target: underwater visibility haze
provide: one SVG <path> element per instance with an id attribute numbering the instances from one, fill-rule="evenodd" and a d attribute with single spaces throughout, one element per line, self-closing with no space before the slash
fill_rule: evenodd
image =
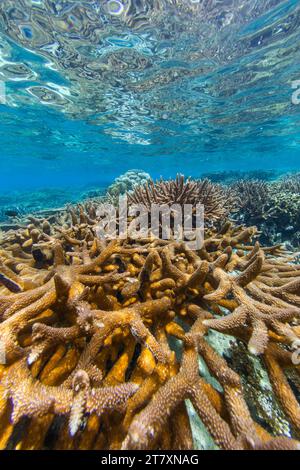
<path id="1" fill-rule="evenodd" d="M 258 450 L 300 450 L 300 28 L 300 1 L 294 0 L 0 0 L 0 449 L 189 450 L 193 449 Z M 103 207 L 109 204 L 118 230 L 122 222 L 119 195 L 126 195 L 130 208 L 140 204 L 146 209 L 148 230 L 151 224 L 153 203 L 178 209 L 170 215 L 167 239 L 163 239 L 164 219 L 158 217 L 158 236 L 134 237 L 132 226 L 141 224 L 136 214 L 126 212 L 126 238 L 99 236 Z M 179 241 L 175 236 L 185 205 L 191 207 L 191 230 L 196 228 L 199 204 L 204 205 L 203 245 L 192 250 L 186 232 Z"/>

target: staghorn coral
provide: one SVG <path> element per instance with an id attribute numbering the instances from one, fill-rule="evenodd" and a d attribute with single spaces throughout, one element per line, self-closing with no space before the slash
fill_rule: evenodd
<path id="1" fill-rule="evenodd" d="M 177 204 L 181 205 L 188 204 L 194 206 L 201 203 L 204 207 L 204 216 L 206 224 L 212 224 L 225 218 L 234 209 L 235 203 L 234 195 L 230 189 L 221 186 L 217 184 L 211 183 L 208 179 L 202 180 L 197 180 L 185 179 L 183 175 L 177 175 L 176 180 L 160 180 L 155 182 L 152 180 L 148 183 L 136 187 L 134 191 L 128 195 L 128 200 L 130 204 L 142 204 L 150 210 L 151 204 L 157 204 L 162 205 L 166 204 L 170 206 Z"/>
<path id="2" fill-rule="evenodd" d="M 277 185 L 281 190 L 285 190 L 287 192 L 296 194 L 300 194 L 300 173 L 291 173 L 280 178 L 280 179 L 277 184 Z"/>
<path id="3" fill-rule="evenodd" d="M 5 347 L 6 363 L 0 368 L 0 448 L 34 449 L 41 448 L 66 449 L 193 449 L 193 437 L 186 405 L 188 398 L 216 444 L 223 449 L 299 449 L 300 411 L 296 391 L 299 386 L 299 366 L 293 363 L 293 348 L 300 340 L 300 314 L 299 268 L 288 253 L 279 246 L 263 247 L 253 241 L 257 234 L 256 228 L 236 227 L 228 222 L 219 229 L 206 229 L 204 246 L 196 252 L 190 251 L 184 243 L 148 238 L 139 240 L 107 241 L 96 238 L 97 219 L 95 202 L 89 202 L 52 215 L 52 221 L 31 217 L 28 226 L 5 233 L 1 239 L 0 338 Z M 241 378 L 228 361 L 209 343 L 208 333 L 213 330 L 231 335 L 249 347 L 245 354 L 259 356 L 290 429 L 264 429 L 251 413 Z M 199 359 L 204 363 L 214 381 L 208 379 L 199 366 Z"/>
<path id="4" fill-rule="evenodd" d="M 243 179 L 234 183 L 231 187 L 237 196 L 239 204 L 239 208 L 238 217 L 246 224 L 260 224 L 269 216 L 272 211 L 271 207 L 269 211 L 266 207 L 270 193 L 270 187 L 265 181 L 254 179 Z"/>
<path id="5" fill-rule="evenodd" d="M 271 182 L 251 179 L 251 173 L 246 177 L 227 186 L 223 186 L 208 180 L 185 180 L 179 176 L 175 180 L 159 182 L 149 181 L 150 177 L 139 170 L 131 170 L 119 178 L 101 197 L 91 193 L 89 199 L 79 204 L 59 209 L 46 209 L 39 211 L 28 217 L 12 217 L 10 221 L 0 224 L 0 229 L 16 231 L 20 228 L 26 229 L 28 221 L 35 226 L 35 221 L 46 219 L 51 225 L 55 224 L 63 226 L 64 228 L 76 225 L 74 217 L 83 223 L 94 223 L 97 218 L 97 213 L 102 203 L 110 203 L 118 207 L 119 195 L 128 190 L 129 204 L 143 203 L 148 209 L 152 198 L 163 204 L 186 203 L 194 205 L 198 202 L 203 203 L 206 209 L 205 214 L 205 226 L 217 225 L 229 216 L 238 223 L 243 223 L 247 225 L 256 225 L 261 232 L 260 239 L 263 244 L 287 243 L 290 247 L 299 247 L 300 219 L 300 198 L 298 185 L 299 175 L 293 174 Z M 161 183 L 169 189 L 159 187 Z M 184 189 L 188 185 L 192 191 Z M 39 256 L 40 253 L 38 249 L 35 255 Z M 155 197 L 153 191 L 158 193 Z"/>
<path id="6" fill-rule="evenodd" d="M 261 238 L 262 243 L 269 244 L 273 244 L 286 242 L 291 246 L 299 247 L 300 215 L 300 193 L 299 174 L 297 174 L 288 175 L 270 183 L 257 180 L 242 180 L 235 183 L 230 186 L 233 192 L 236 194 L 238 202 L 238 210 L 233 216 L 235 220 L 248 225 L 255 224 L 262 233 Z"/>
<path id="7" fill-rule="evenodd" d="M 272 216 L 267 218 L 265 224 L 261 227 L 262 231 L 266 227 L 266 233 L 269 234 L 269 240 L 272 242 L 281 242 L 288 241 L 296 247 L 300 245 L 297 239 L 298 233 L 300 229 L 300 194 L 290 193 L 275 186 L 272 189 L 270 197 L 267 203 L 268 207 L 272 208 Z"/>

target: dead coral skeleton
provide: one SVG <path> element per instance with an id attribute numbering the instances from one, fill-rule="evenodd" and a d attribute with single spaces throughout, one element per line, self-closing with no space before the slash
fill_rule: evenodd
<path id="1" fill-rule="evenodd" d="M 299 449 L 300 417 L 299 403 L 286 373 L 299 374 L 299 367 L 292 362 L 293 348 L 300 340 L 300 270 L 290 255 L 279 246 L 264 248 L 252 241 L 257 231 L 253 228 L 237 227 L 228 222 L 219 230 L 207 229 L 203 247 L 196 252 L 189 250 L 184 243 L 154 239 L 111 241 L 98 240 L 95 234 L 96 214 L 93 203 L 59 214 L 55 223 L 33 218 L 28 227 L 8 232 L 2 237 L 0 255 L 0 337 L 6 351 L 6 364 L 0 368 L 0 445 L 3 449 L 11 445 L 15 426 L 22 426 L 15 449 L 51 448 L 70 449 L 193 449 L 193 437 L 185 400 L 190 400 L 204 425 L 219 447 L 225 449 Z M 254 419 L 246 402 L 240 377 L 207 341 L 207 334 L 210 328 L 234 336 L 248 345 L 249 354 L 258 355 L 263 361 L 275 394 L 291 426 L 293 439 L 286 436 L 273 436 Z M 204 361 L 210 373 L 219 384 L 217 389 L 199 372 L 199 358 Z M 182 355 L 170 348 L 170 337 L 178 342 Z M 178 178 L 176 185 L 184 191 L 184 183 Z M 56 439 L 49 445 L 49 436 L 54 434 Z"/>

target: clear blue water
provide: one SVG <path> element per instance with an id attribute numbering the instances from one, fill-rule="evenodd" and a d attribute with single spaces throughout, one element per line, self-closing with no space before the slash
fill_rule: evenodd
<path id="1" fill-rule="evenodd" d="M 0 76 L 6 95 L 0 107 L 0 189 L 2 194 L 39 188 L 57 188 L 70 191 L 109 184 L 117 176 L 131 168 L 141 168 L 154 176 L 172 177 L 178 172 L 198 177 L 204 172 L 226 170 L 276 169 L 281 171 L 300 170 L 300 106 L 292 103 L 292 82 L 300 79 L 300 2 L 296 0 L 144 0 L 98 1 L 2 0 L 0 4 Z"/>

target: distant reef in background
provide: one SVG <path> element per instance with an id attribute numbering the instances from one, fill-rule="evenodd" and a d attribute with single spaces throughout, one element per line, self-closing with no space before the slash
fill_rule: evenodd
<path id="1" fill-rule="evenodd" d="M 69 188 L 65 189 L 57 188 L 42 188 L 31 191 L 14 191 L 10 193 L 0 194 L 0 222 L 7 222 L 13 218 L 17 217 L 20 218 L 32 213 L 50 209 L 60 208 L 68 204 L 76 204 L 83 200 L 90 198 L 99 197 L 105 194 L 106 188 L 95 187 L 93 186 L 89 188 Z"/>
<path id="2" fill-rule="evenodd" d="M 261 231 L 260 242 L 265 245 L 280 244 L 285 244 L 288 249 L 300 249 L 300 173 L 280 174 L 274 170 L 256 170 L 247 172 L 235 171 L 224 171 L 209 173 L 202 173 L 199 178 L 190 178 L 190 181 L 199 182 L 200 193 L 198 201 L 206 205 L 206 192 L 222 198 L 222 193 L 227 205 L 226 212 L 231 220 L 239 224 L 254 225 Z M 117 204 L 119 195 L 125 194 L 134 195 L 133 202 L 137 197 L 142 197 L 145 186 L 148 186 L 150 195 L 155 185 L 157 191 L 164 191 L 164 184 L 167 188 L 173 180 L 161 180 L 157 182 L 153 181 L 150 175 L 143 170 L 133 169 L 120 176 L 108 187 L 94 185 L 90 187 L 65 189 L 46 188 L 29 192 L 14 192 L 0 196 L 0 228 L 4 230 L 22 224 L 28 215 L 33 214 L 41 215 L 53 213 L 57 210 L 63 210 L 68 205 L 76 205 L 92 199 L 100 202 L 107 201 Z"/>
<path id="3" fill-rule="evenodd" d="M 224 184 L 229 184 L 233 183 L 238 180 L 251 179 L 255 179 L 265 181 L 273 181 L 279 178 L 282 174 L 281 172 L 272 169 L 268 170 L 258 169 L 260 170 L 242 171 L 235 170 L 227 171 L 223 171 L 205 172 L 201 174 L 201 178 L 206 178 L 212 181 L 212 182 Z"/>

